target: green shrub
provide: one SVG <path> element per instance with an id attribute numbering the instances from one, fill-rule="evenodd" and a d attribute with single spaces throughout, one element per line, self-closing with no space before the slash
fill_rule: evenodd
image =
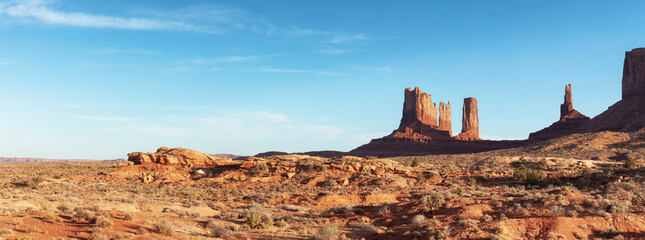
<path id="1" fill-rule="evenodd" d="M 268 165 L 265 163 L 257 163 L 252 170 L 253 174 L 258 175 L 262 174 L 269 171 Z"/>
<path id="2" fill-rule="evenodd" d="M 426 211 L 433 210 L 437 209 L 443 206 L 445 199 L 443 193 L 439 192 L 430 192 L 432 193 L 426 195 L 421 198 L 422 203 L 426 209 Z"/>
<path id="3" fill-rule="evenodd" d="M 543 179 L 544 178 L 544 174 L 540 171 L 532 169 L 528 169 L 524 164 L 522 164 L 517 167 L 516 168 L 513 175 L 516 179 L 532 185 L 536 185 L 540 183 Z"/>
<path id="4" fill-rule="evenodd" d="M 248 213 L 246 217 L 245 222 L 251 229 L 267 229 L 273 226 L 273 220 L 269 216 L 262 214 L 259 212 L 255 212 L 253 213 Z"/>
<path id="5" fill-rule="evenodd" d="M 475 178 L 471 177 L 472 178 L 468 178 L 467 183 L 469 186 L 474 186 L 476 183 L 477 182 Z"/>
<path id="6" fill-rule="evenodd" d="M 281 219 L 279 220 L 274 224 L 279 227 L 284 228 L 288 227 L 288 223 L 285 220 Z"/>
<path id="7" fill-rule="evenodd" d="M 88 220 L 94 217 L 94 213 L 82 207 L 76 207 L 74 210 L 74 217 L 79 219 Z"/>
<path id="8" fill-rule="evenodd" d="M 418 158 L 414 158 L 411 163 L 410 166 L 412 167 L 416 167 L 420 165 L 420 160 Z"/>
<path id="9" fill-rule="evenodd" d="M 623 213 L 628 211 L 629 209 L 629 205 L 624 203 L 614 202 L 610 202 L 612 203 L 608 204 L 605 210 L 606 212 L 613 213 Z"/>
<path id="10" fill-rule="evenodd" d="M 624 160 L 624 167 L 630 169 L 636 168 L 638 166 L 636 162 L 637 161 L 632 158 L 629 158 L 629 157 Z"/>

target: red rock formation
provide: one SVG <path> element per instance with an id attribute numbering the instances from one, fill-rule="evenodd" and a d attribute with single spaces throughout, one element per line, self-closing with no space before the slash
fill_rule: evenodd
<path id="1" fill-rule="evenodd" d="M 432 139 L 449 139 L 451 136 L 449 131 L 440 130 L 437 123 L 437 105 L 432 103 L 431 95 L 421 92 L 418 87 L 414 89 L 408 88 L 405 89 L 405 98 L 403 108 L 403 112 L 399 128 L 389 135 L 390 137 L 397 138 L 413 139 L 420 142 L 426 142 Z"/>
<path id="2" fill-rule="evenodd" d="M 627 52 L 626 51 L 625 56 L 623 73 L 622 84 L 622 97 L 623 99 L 634 96 L 645 96 L 645 48 L 637 48 Z"/>
<path id="3" fill-rule="evenodd" d="M 560 120 L 564 119 L 574 111 L 572 101 L 571 84 L 569 84 L 565 86 L 564 104 L 561 104 L 561 113 Z"/>
<path id="4" fill-rule="evenodd" d="M 571 88 L 571 84 L 569 84 L 565 86 L 564 104 L 561 104 L 561 112 L 560 121 L 564 121 L 570 119 L 576 119 L 580 118 L 589 119 L 588 117 L 580 113 L 576 110 L 573 108 L 572 97 Z"/>
<path id="5" fill-rule="evenodd" d="M 580 131 L 603 131 L 605 130 L 630 132 L 645 128 L 645 48 L 637 48 L 627 52 L 626 51 L 624 64 L 622 84 L 622 99 L 610 107 L 604 112 L 595 117 L 582 127 Z"/>
<path id="6" fill-rule="evenodd" d="M 128 154 L 128 160 L 136 164 L 150 163 L 171 164 L 191 165 L 210 166 L 217 165 L 218 162 L 223 162 L 230 159 L 219 158 L 214 156 L 199 152 L 199 151 L 183 148 L 175 148 L 161 147 L 154 153 L 149 153 L 135 152 Z"/>
<path id="7" fill-rule="evenodd" d="M 536 132 L 530 134 L 528 139 L 535 140 L 542 140 L 557 137 L 576 132 L 578 128 L 579 128 L 590 120 L 590 118 L 582 114 L 573 108 L 572 97 L 571 84 L 565 85 L 564 103 L 560 106 L 561 115 L 559 120 L 548 127 Z"/>
<path id="8" fill-rule="evenodd" d="M 626 52 L 622 84 L 622 100 L 614 104 L 606 111 L 591 120 L 573 108 L 571 85 L 565 86 L 564 102 L 560 107 L 560 119 L 548 127 L 537 132 L 531 133 L 528 140 L 518 141 L 471 141 L 480 140 L 477 111 L 477 101 L 473 98 L 464 99 L 462 130 L 460 134 L 451 139 L 448 125 L 450 121 L 443 116 L 450 116 L 450 106 L 439 104 L 440 113 L 438 127 L 436 123 L 436 106 L 430 102 L 430 96 L 424 97 L 418 88 L 413 91 L 406 88 L 406 102 L 404 106 L 404 116 L 398 130 L 383 138 L 374 139 L 370 142 L 351 151 L 356 154 L 398 155 L 413 153 L 460 153 L 475 152 L 519 146 L 573 133 L 602 131 L 606 130 L 632 132 L 645 130 L 645 47 Z M 428 113 L 423 109 L 432 109 Z M 418 99 L 427 99 L 425 102 Z"/>
<path id="9" fill-rule="evenodd" d="M 448 131 L 451 136 L 452 136 L 451 119 L 451 108 L 450 103 L 449 101 L 446 105 L 442 102 L 440 102 L 439 109 L 439 124 L 438 129 L 441 130 Z"/>
<path id="10" fill-rule="evenodd" d="M 472 97 L 464 99 L 463 111 L 462 122 L 462 129 L 461 133 L 454 138 L 461 140 L 481 140 L 479 137 L 479 125 L 477 105 L 477 100 Z"/>
<path id="11" fill-rule="evenodd" d="M 417 121 L 429 126 L 436 127 L 437 125 L 437 111 L 436 104 L 432 103 L 431 95 L 426 93 L 421 92 L 417 86 L 413 91 L 410 87 L 405 89 L 405 98 L 403 108 L 403 115 L 401 120 L 399 129 L 403 130 L 402 129 L 412 124 Z"/>

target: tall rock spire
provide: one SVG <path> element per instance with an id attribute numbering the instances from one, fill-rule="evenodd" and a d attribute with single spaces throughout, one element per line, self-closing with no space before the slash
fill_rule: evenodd
<path id="1" fill-rule="evenodd" d="M 438 129 L 441 130 L 448 131 L 451 136 L 452 136 L 451 117 L 451 108 L 450 103 L 449 101 L 446 105 L 442 102 L 440 102 L 439 109 L 439 124 Z"/>
<path id="2" fill-rule="evenodd" d="M 462 122 L 462 130 L 460 134 L 455 138 L 462 140 L 480 140 L 479 135 L 479 124 L 477 104 L 477 99 L 472 97 L 464 99 L 463 111 Z"/>
<path id="3" fill-rule="evenodd" d="M 564 104 L 561 104 L 561 113 L 560 120 L 561 120 L 565 119 L 567 115 L 571 114 L 574 111 L 572 101 L 571 84 L 569 84 L 565 86 Z"/>
<path id="4" fill-rule="evenodd" d="M 571 84 L 565 85 L 564 103 L 560 107 L 560 113 L 561 111 L 560 119 L 548 127 L 536 132 L 534 132 L 529 135 L 529 139 L 534 140 L 540 140 L 552 138 L 568 134 L 575 132 L 577 128 L 581 126 L 591 119 L 584 115 L 573 108 L 572 97 L 572 91 Z"/>

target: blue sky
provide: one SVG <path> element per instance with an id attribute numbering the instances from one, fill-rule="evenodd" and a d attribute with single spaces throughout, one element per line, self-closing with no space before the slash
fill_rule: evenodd
<path id="1" fill-rule="evenodd" d="M 643 1 L 238 1 L 138 1 L 31 0 L 0 2 L 0 156 L 107 159 L 125 157 L 129 151 L 152 151 L 161 146 L 193 148 L 206 153 L 253 154 L 266 151 L 350 150 L 374 138 L 386 135 L 397 127 L 401 116 L 404 88 L 417 86 L 433 96 L 433 101 L 452 102 L 453 133 L 460 132 L 463 97 L 477 97 L 479 104 L 480 134 L 487 139 L 522 139 L 557 120 L 565 84 L 573 84 L 574 107 L 592 118 L 620 99 L 620 85 L 624 52 L 645 45 L 645 16 L 641 11 L 645 6 Z"/>

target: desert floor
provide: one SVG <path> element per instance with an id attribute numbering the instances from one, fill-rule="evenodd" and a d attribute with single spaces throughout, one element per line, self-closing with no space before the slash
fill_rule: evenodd
<path id="1" fill-rule="evenodd" d="M 48 163 L 0 163 L 0 238 L 8 239 L 347 239 L 645 239 L 645 171 L 643 159 L 645 149 L 644 132 L 630 133 L 602 132 L 590 134 L 577 134 L 525 147 L 473 154 L 414 156 L 384 158 L 347 156 L 332 159 L 301 155 L 289 155 L 233 160 L 223 166 L 204 168 L 189 166 L 150 164 L 132 165 L 126 162 Z"/>

